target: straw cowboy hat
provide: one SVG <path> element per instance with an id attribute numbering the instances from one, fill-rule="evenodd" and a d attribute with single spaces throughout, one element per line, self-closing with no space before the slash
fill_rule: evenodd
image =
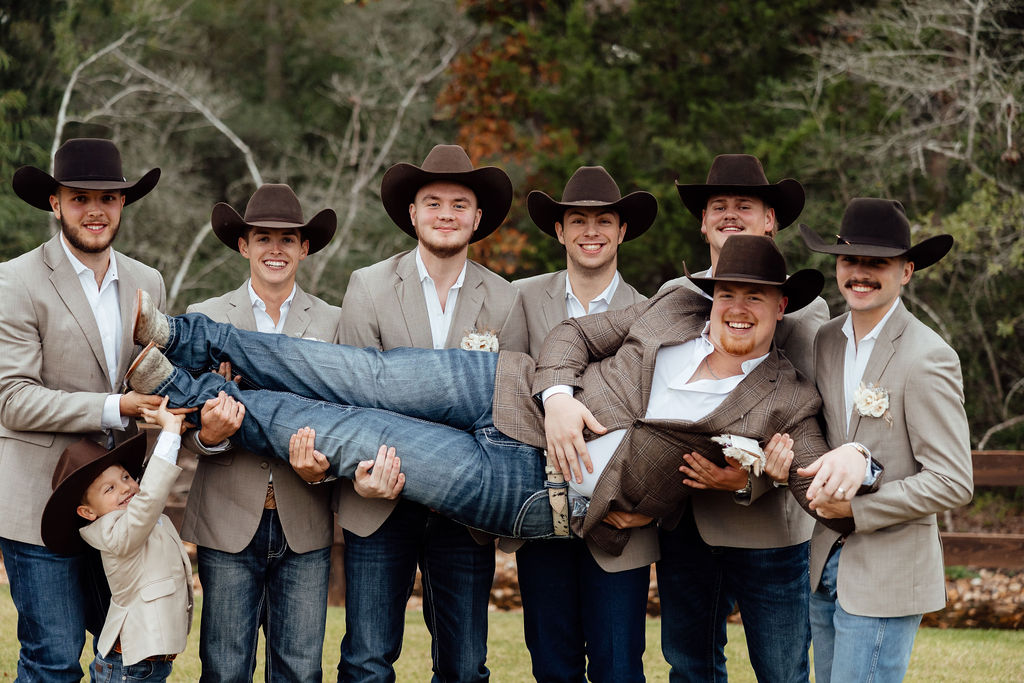
<path id="1" fill-rule="evenodd" d="M 828 254 L 885 257 L 902 257 L 914 263 L 915 270 L 920 270 L 936 263 L 947 254 L 953 245 L 954 239 L 950 234 L 941 234 L 926 239 L 916 245 L 911 246 L 910 224 L 900 201 L 875 198 L 853 198 L 844 212 L 836 244 L 829 244 L 804 224 L 800 225 L 801 235 L 808 248 L 816 252 Z"/>
<path id="2" fill-rule="evenodd" d="M 32 166 L 23 166 L 16 171 L 12 179 L 13 189 L 20 198 L 34 207 L 46 211 L 53 211 L 48 198 L 56 192 L 58 186 L 84 190 L 119 190 L 125 198 L 125 205 L 130 204 L 144 196 L 154 188 L 160 178 L 160 168 L 154 168 L 134 182 L 127 181 L 123 175 L 121 155 L 111 140 L 91 138 L 68 139 L 54 154 L 54 176 Z"/>
<path id="3" fill-rule="evenodd" d="M 448 181 L 469 187 L 475 193 L 478 206 L 482 212 L 480 223 L 469 242 L 476 242 L 489 235 L 501 225 L 510 209 L 513 193 L 512 183 L 507 174 L 497 167 L 489 166 L 474 169 L 472 163 L 464 149 L 457 145 L 435 145 L 419 167 L 406 163 L 395 164 L 385 173 L 381 185 L 381 199 L 386 211 L 394 223 L 405 232 L 415 238 L 416 234 L 409 215 L 409 207 L 420 187 L 433 182 Z"/>
<path id="4" fill-rule="evenodd" d="M 784 313 L 791 313 L 804 307 L 819 295 L 824 285 L 824 276 L 815 269 L 800 270 L 787 278 L 785 260 L 771 237 L 742 234 L 737 234 L 726 240 L 720 254 L 714 275 L 699 277 L 692 276 L 684 264 L 684 272 L 691 281 L 709 295 L 713 297 L 715 282 L 738 282 L 779 286 L 788 301 Z"/>
<path id="5" fill-rule="evenodd" d="M 529 193 L 527 202 L 529 214 L 540 230 L 556 238 L 555 223 L 562 223 L 566 210 L 573 208 L 605 208 L 617 212 L 621 222 L 627 225 L 624 241 L 634 239 L 650 228 L 657 214 L 658 207 L 656 198 L 650 193 L 638 190 L 622 198 L 618 185 L 603 166 L 583 166 L 578 169 L 565 185 L 560 203 L 537 189 Z"/>
<path id="6" fill-rule="evenodd" d="M 44 508 L 41 524 L 41 534 L 45 545 L 54 552 L 61 554 L 75 554 L 85 547 L 78 530 L 90 522 L 76 513 L 85 492 L 97 476 L 112 465 L 119 464 L 137 479 L 146 455 L 146 433 L 139 433 L 109 451 L 91 440 L 82 439 L 68 446 L 63 452 L 54 470 L 52 481 L 52 493 Z"/>
<path id="7" fill-rule="evenodd" d="M 311 218 L 308 222 L 304 221 L 300 203 L 293 190 L 286 184 L 264 184 L 255 191 L 247 204 L 244 217 L 239 215 L 229 204 L 221 202 L 214 206 L 211 217 L 212 230 L 224 244 L 238 251 L 238 238 L 244 236 L 250 228 L 295 229 L 300 231 L 303 239 L 309 241 L 309 254 L 313 254 L 326 246 L 334 236 L 337 221 L 335 212 L 331 209 L 323 209 Z"/>
<path id="8" fill-rule="evenodd" d="M 714 158 L 705 184 L 676 184 L 677 190 L 685 206 L 699 221 L 710 197 L 720 195 L 751 195 L 763 199 L 775 212 L 777 229 L 781 230 L 795 221 L 803 209 L 805 198 L 803 187 L 798 181 L 788 178 L 773 184 L 768 182 L 761 163 L 757 157 L 746 154 L 722 154 Z"/>

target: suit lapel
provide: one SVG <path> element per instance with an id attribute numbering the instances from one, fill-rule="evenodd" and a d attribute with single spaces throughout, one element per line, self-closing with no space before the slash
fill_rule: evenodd
<path id="1" fill-rule="evenodd" d="M 228 298 L 230 307 L 227 313 L 227 321 L 239 329 L 254 331 L 257 329 L 251 301 L 248 291 L 248 281 L 240 287 L 232 292 Z"/>
<path id="2" fill-rule="evenodd" d="M 881 382 L 881 377 L 895 353 L 898 341 L 908 323 L 909 315 L 901 301 L 882 329 L 876 341 L 861 381 L 866 386 L 872 384 L 887 389 Z M 861 422 L 861 415 L 854 409 L 849 438 L 855 439 L 858 428 Z"/>
<path id="3" fill-rule="evenodd" d="M 132 334 L 135 304 L 137 297 L 136 293 L 139 288 L 135 270 L 121 255 L 117 253 L 118 283 L 118 295 L 122 326 L 121 345 L 118 361 L 118 377 L 122 376 L 126 372 L 130 361 L 134 354 L 135 344 Z"/>
<path id="4" fill-rule="evenodd" d="M 777 349 L 773 349 L 775 352 L 758 365 L 729 395 L 729 400 L 723 402 L 713 411 L 695 422 L 700 432 L 717 432 L 738 421 L 763 401 L 767 392 L 774 388 L 774 383 L 778 381 L 780 367 Z"/>
<path id="5" fill-rule="evenodd" d="M 312 305 L 312 298 L 296 285 L 296 292 L 289 309 L 282 332 L 286 335 L 292 337 L 303 337 L 310 324 L 310 319 L 309 310 Z"/>
<path id="6" fill-rule="evenodd" d="M 415 259 L 415 249 L 406 254 L 400 261 L 396 269 L 395 293 L 410 341 L 410 346 L 421 348 L 434 348 L 422 285 L 419 279 Z"/>
<path id="7" fill-rule="evenodd" d="M 542 307 L 545 329 L 551 330 L 565 320 L 568 315 L 565 290 L 566 282 L 566 271 L 559 271 L 553 274 L 553 281 L 544 290 L 546 298 Z"/>
<path id="8" fill-rule="evenodd" d="M 464 281 L 458 295 L 454 312 L 446 341 L 446 347 L 456 347 L 465 334 L 474 329 L 486 296 L 483 280 L 477 271 L 467 263 Z"/>
<path id="9" fill-rule="evenodd" d="M 60 233 L 48 242 L 44 250 L 44 262 L 52 269 L 50 280 L 55 290 L 82 331 L 102 371 L 102 376 L 107 377 L 108 373 L 100 333 L 90 305 L 81 286 L 78 276 L 59 243 Z"/>

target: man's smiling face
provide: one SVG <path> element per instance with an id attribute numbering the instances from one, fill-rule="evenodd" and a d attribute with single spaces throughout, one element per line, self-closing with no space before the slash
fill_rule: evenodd
<path id="1" fill-rule="evenodd" d="M 709 243 L 712 255 L 715 262 L 727 238 L 735 234 L 773 235 L 775 227 L 775 211 L 756 196 L 717 195 L 709 198 L 702 216 L 701 231 Z"/>
<path id="2" fill-rule="evenodd" d="M 746 361 L 762 356 L 770 350 L 777 322 L 782 319 L 787 301 L 778 286 L 724 281 L 715 284 L 711 315 L 710 339 L 717 349 Z"/>

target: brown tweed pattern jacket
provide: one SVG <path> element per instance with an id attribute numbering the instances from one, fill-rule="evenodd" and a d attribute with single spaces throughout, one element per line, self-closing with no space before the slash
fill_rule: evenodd
<path id="1" fill-rule="evenodd" d="M 502 354 L 499 361 L 493 410 L 495 426 L 513 438 L 543 449 L 545 444 L 542 412 L 534 397 L 548 387 L 561 384 L 574 387 L 576 395 L 608 430 L 626 429 L 626 435 L 597 484 L 585 518 L 573 520 L 574 530 L 613 554 L 621 550 L 630 532 L 601 523 L 608 512 L 614 510 L 643 513 L 660 519 L 678 515 L 688 492 L 678 471 L 684 453 L 695 451 L 723 465 L 722 449 L 709 438 L 726 432 L 756 438 L 763 444 L 776 432 L 787 432 L 795 439 L 795 452 L 790 489 L 806 510 L 805 492 L 810 481 L 798 478 L 794 472 L 827 450 L 817 419 L 821 402 L 818 393 L 773 346 L 768 358 L 750 373 L 715 411 L 697 421 L 644 419 L 658 348 L 683 343 L 700 335 L 707 318 L 709 301 L 684 288 L 676 288 L 628 308 L 566 321 L 552 331 L 536 364 L 526 354 Z"/>

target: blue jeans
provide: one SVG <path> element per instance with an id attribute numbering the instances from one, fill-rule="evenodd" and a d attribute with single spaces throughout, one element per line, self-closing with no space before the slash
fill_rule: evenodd
<path id="1" fill-rule="evenodd" d="M 229 553 L 205 547 L 198 547 L 198 571 L 204 595 L 200 636 L 201 682 L 251 681 L 256 662 L 258 631 L 262 626 L 266 639 L 266 680 L 277 680 L 318 682 L 322 680 L 322 647 L 324 639 L 330 559 L 330 548 L 323 548 L 300 554 L 289 549 L 276 510 L 264 510 L 258 529 L 247 547 L 238 553 Z"/>
<path id="2" fill-rule="evenodd" d="M 465 528 L 413 502 L 402 499 L 381 527 L 367 538 L 345 531 L 346 626 L 338 669 L 338 682 L 395 681 L 393 665 L 401 652 L 406 604 L 412 591 L 417 563 L 422 572 L 423 616 L 432 637 L 433 681 L 485 681 L 490 674 L 485 664 L 489 597 L 494 571 L 494 546 L 477 544 Z"/>
<path id="3" fill-rule="evenodd" d="M 91 549 L 82 554 L 71 556 L 58 555 L 42 546 L 0 538 L 0 548 L 10 583 L 11 596 L 18 614 L 17 635 L 20 645 L 16 679 L 26 683 L 68 681 L 80 681 L 83 675 L 80 663 L 87 628 L 97 634 L 102 626 L 110 595 L 97 552 Z"/>
<path id="4" fill-rule="evenodd" d="M 533 677 L 541 683 L 601 681 L 628 683 L 645 680 L 642 660 L 645 649 L 646 611 L 650 581 L 650 566 L 618 572 L 607 572 L 598 565 L 582 539 L 529 541 L 516 552 L 519 582 L 523 605 L 525 640 L 531 654 Z"/>
<path id="5" fill-rule="evenodd" d="M 89 669 L 94 683 L 132 683 L 136 681 L 143 681 L 147 683 L 163 683 L 169 676 L 172 670 L 172 661 L 158 661 L 144 660 L 124 667 L 121 654 L 111 651 L 104 657 L 97 654 Z"/>
<path id="6" fill-rule="evenodd" d="M 358 462 L 374 455 L 380 443 L 394 446 L 401 453 L 406 480 L 403 495 L 467 526 L 510 537 L 541 538 L 553 536 L 551 511 L 544 485 L 544 458 L 539 450 L 507 437 L 493 426 L 491 410 L 498 354 L 482 352 L 401 348 L 386 352 L 243 331 L 196 314 L 170 318 L 171 336 L 164 354 L 178 367 L 155 393 L 168 395 L 172 406 L 198 406 L 223 390 L 246 405 L 245 419 L 233 440 L 247 449 L 288 460 L 289 437 L 302 426 L 315 428 L 317 448 L 329 458 L 334 474 L 352 479 Z M 196 379 L 180 368 L 204 369 L 222 360 L 230 360 L 235 371 L 261 390 L 245 391 L 213 373 L 204 372 Z"/>
<path id="7" fill-rule="evenodd" d="M 662 610 L 662 647 L 664 656 L 671 666 L 670 681 L 727 681 L 725 664 L 726 620 L 735 605 L 739 605 L 752 667 L 759 681 L 786 682 L 807 681 L 809 676 L 808 650 L 810 641 L 808 610 L 809 593 L 808 542 L 781 548 L 755 549 L 710 546 L 701 538 L 691 512 L 687 512 L 677 529 L 660 533 L 661 559 L 657 564 L 657 577 Z"/>
<path id="8" fill-rule="evenodd" d="M 819 683 L 852 683 L 866 681 L 877 683 L 898 682 L 903 680 L 907 670 L 916 633 L 922 618 L 920 614 L 889 618 L 858 616 L 844 611 L 837 599 L 837 577 L 841 547 L 836 547 L 833 551 L 824 568 L 819 588 L 810 597 L 810 615 L 814 654 L 815 680 Z"/>

